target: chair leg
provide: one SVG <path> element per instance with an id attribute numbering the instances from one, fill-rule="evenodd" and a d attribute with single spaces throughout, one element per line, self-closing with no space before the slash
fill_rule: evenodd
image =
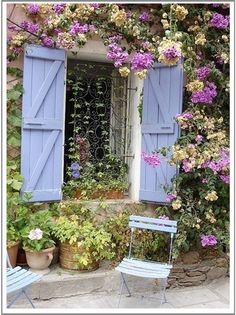
<path id="1" fill-rule="evenodd" d="M 7 306 L 7 308 L 9 308 L 15 303 L 13 302 L 17 302 L 15 301 L 21 296 L 22 292 L 22 289 L 14 298 Z"/>
<path id="2" fill-rule="evenodd" d="M 123 273 L 121 273 L 121 278 L 122 276 L 123 281 L 128 292 L 128 293 L 127 297 L 131 297 L 131 293 L 129 289 L 126 281 Z"/>
<path id="3" fill-rule="evenodd" d="M 159 280 L 161 280 L 160 285 L 161 293 L 160 291 L 161 295 L 161 305 L 167 302 L 165 291 L 166 291 L 167 282 L 167 278 L 162 278 Z"/>
<path id="4" fill-rule="evenodd" d="M 128 287 L 127 283 L 123 274 L 122 272 L 121 275 L 121 283 L 119 297 L 118 303 L 117 307 L 119 308 L 120 303 L 123 290 L 124 284 L 126 288 L 128 292 L 127 298 L 128 297 L 132 296 L 131 295 L 131 293 Z"/>
<path id="5" fill-rule="evenodd" d="M 24 289 L 22 289 L 16 296 L 7 306 L 7 308 L 10 308 L 13 304 L 13 303 L 17 301 L 18 297 L 19 298 L 23 293 L 31 305 L 33 309 L 34 308 L 35 308 L 34 304 L 33 303 L 29 297 Z"/>
<path id="6" fill-rule="evenodd" d="M 32 307 L 32 308 L 36 308 L 35 307 L 33 303 L 27 294 L 25 290 L 22 290 L 25 296 L 28 300 Z"/>

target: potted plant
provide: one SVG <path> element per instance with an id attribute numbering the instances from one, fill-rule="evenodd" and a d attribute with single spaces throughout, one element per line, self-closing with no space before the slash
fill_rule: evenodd
<path id="1" fill-rule="evenodd" d="M 51 235 L 52 229 L 52 225 L 53 223 L 51 213 L 47 210 L 43 210 L 31 214 L 29 218 L 29 223 L 27 227 L 22 231 L 22 237 L 23 249 L 25 250 L 27 263 L 32 269 L 39 270 L 43 270 L 48 271 L 48 267 L 53 259 L 53 252 L 55 247 L 54 244 L 55 243 L 52 234 Z"/>
<path id="2" fill-rule="evenodd" d="M 101 260 L 106 259 L 110 259 L 114 256 L 113 249 L 113 245 L 111 239 L 112 235 L 106 231 L 103 224 L 95 223 L 95 217 L 93 213 L 82 206 L 80 215 L 74 214 L 65 215 L 65 213 L 59 216 L 53 226 L 53 233 L 60 242 L 59 260 L 62 268 L 76 270 L 94 270 L 98 268 Z"/>
<path id="3" fill-rule="evenodd" d="M 7 221 L 7 250 L 10 262 L 12 267 L 15 267 L 16 265 L 17 255 L 20 241 L 19 240 L 19 234 L 15 227 L 13 223 L 9 218 Z"/>

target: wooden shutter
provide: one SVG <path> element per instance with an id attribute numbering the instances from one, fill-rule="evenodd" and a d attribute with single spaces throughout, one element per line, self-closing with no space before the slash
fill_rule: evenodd
<path id="1" fill-rule="evenodd" d="M 180 130 L 174 119 L 175 115 L 182 112 L 183 80 L 183 66 L 181 62 L 178 65 L 169 67 L 157 63 L 150 72 L 144 82 L 143 108 L 141 132 L 142 132 L 142 152 L 146 152 L 150 153 L 156 149 L 167 146 L 173 145 L 179 135 Z M 163 188 L 165 184 L 170 186 L 172 177 L 175 175 L 177 170 L 175 166 L 170 166 L 163 158 L 160 166 L 154 168 L 148 165 L 142 159 L 141 166 L 140 201 L 164 203 L 166 202 L 166 194 Z"/>
<path id="2" fill-rule="evenodd" d="M 63 144 L 64 138 L 63 134 L 64 126 L 65 86 L 64 82 L 65 78 L 65 51 L 60 49 L 51 49 L 34 45 L 29 45 L 25 48 L 23 86 L 24 87 L 22 117 L 21 165 L 21 173 L 24 178 L 22 193 L 27 192 L 33 193 L 31 201 L 54 201 L 62 199 L 63 167 Z"/>

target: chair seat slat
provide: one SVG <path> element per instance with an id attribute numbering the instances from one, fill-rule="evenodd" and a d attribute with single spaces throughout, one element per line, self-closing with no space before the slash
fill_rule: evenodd
<path id="1" fill-rule="evenodd" d="M 13 279 L 18 279 L 16 278 L 23 276 L 21 275 L 26 275 L 27 272 L 29 272 L 25 269 L 21 269 L 7 277 L 7 283 L 11 282 Z"/>
<path id="2" fill-rule="evenodd" d="M 7 284 L 8 286 L 21 280 L 22 279 L 23 279 L 29 276 L 30 275 L 32 275 L 32 273 L 27 271 L 23 269 L 18 272 L 14 274 L 7 278 Z"/>
<path id="3" fill-rule="evenodd" d="M 168 270 L 172 268 L 172 265 L 165 264 L 152 262 L 145 261 L 141 261 L 134 259 L 130 259 L 124 258 L 122 262 L 120 263 L 122 264 L 124 263 L 128 265 L 137 266 L 137 267 L 147 269 L 145 268 L 150 268 L 150 270 L 155 270 L 166 269 Z"/>
<path id="4" fill-rule="evenodd" d="M 128 274 L 136 276 L 144 277 L 149 278 L 167 278 L 169 274 L 169 272 L 165 273 L 152 273 L 148 272 L 141 270 L 143 271 L 138 270 L 134 270 L 129 268 L 119 267 L 119 265 L 116 269 L 117 271 Z"/>
<path id="5" fill-rule="evenodd" d="M 7 271 L 7 277 L 11 275 L 12 274 L 13 274 L 19 270 L 23 269 L 22 268 L 18 266 L 14 268 L 8 268 Z"/>
<path id="6" fill-rule="evenodd" d="M 7 293 L 10 293 L 18 290 L 25 287 L 38 280 L 42 277 L 41 275 L 33 274 L 32 274 L 18 282 L 15 284 L 13 284 L 7 287 Z"/>
<path id="7" fill-rule="evenodd" d="M 145 273 L 146 274 L 165 275 L 168 276 L 170 271 L 170 270 L 165 269 L 153 270 L 142 268 L 136 266 L 132 266 L 124 264 L 121 264 L 117 267 L 127 270 L 127 269 L 130 270 L 141 272 Z"/>

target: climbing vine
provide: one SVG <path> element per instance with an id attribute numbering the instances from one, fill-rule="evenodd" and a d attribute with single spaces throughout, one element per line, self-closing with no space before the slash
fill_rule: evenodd
<path id="1" fill-rule="evenodd" d="M 166 155 L 167 151 L 171 152 L 169 163 L 179 165 L 179 173 L 173 180 L 172 186 L 168 188 L 167 200 L 171 206 L 156 209 L 159 214 L 168 214 L 170 218 L 178 219 L 178 232 L 175 244 L 176 249 L 175 254 L 180 250 L 187 250 L 201 242 L 202 247 L 219 245 L 224 247 L 228 247 L 229 227 L 229 69 L 229 4 L 216 3 L 212 4 L 188 4 L 184 5 L 176 4 L 112 4 L 96 3 L 90 4 L 42 3 L 29 3 L 21 6 L 26 15 L 26 19 L 18 24 L 8 18 L 10 35 L 8 41 L 8 62 L 14 60 L 21 54 L 26 43 L 35 43 L 51 48 L 62 48 L 68 50 L 83 47 L 89 39 L 95 36 L 99 36 L 107 48 L 107 59 L 113 62 L 121 76 L 127 77 L 132 70 L 141 79 L 145 78 L 155 62 L 159 62 L 169 65 L 175 65 L 182 58 L 186 78 L 183 113 L 177 113 L 176 120 L 182 131 L 181 135 L 175 145 L 171 148 L 159 148 L 157 154 Z M 151 156 L 150 165 L 152 160 L 156 163 L 155 158 Z M 18 96 L 13 93 L 13 98 Z"/>

